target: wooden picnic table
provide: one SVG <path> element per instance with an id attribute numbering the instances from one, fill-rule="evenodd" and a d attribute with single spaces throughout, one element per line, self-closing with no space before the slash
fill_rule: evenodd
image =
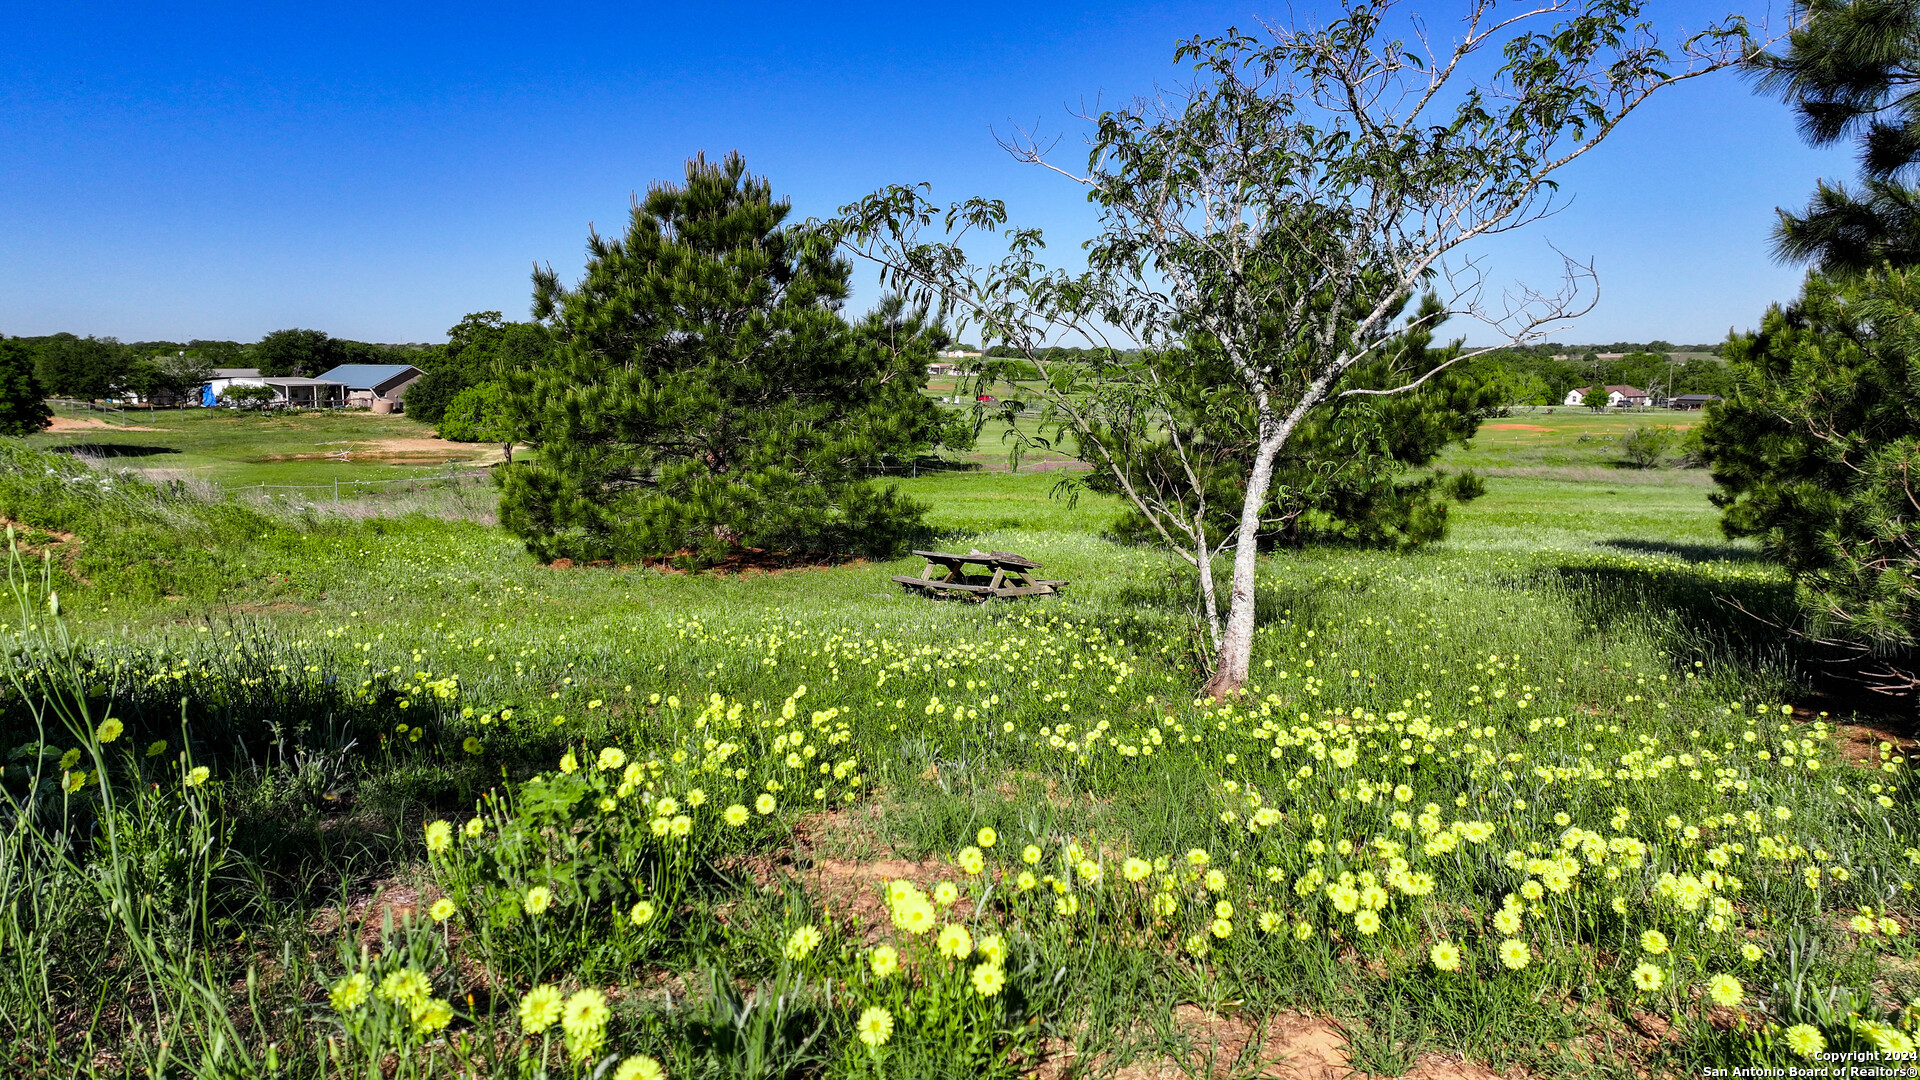
<path id="1" fill-rule="evenodd" d="M 893 579 L 911 592 L 917 591 L 932 596 L 948 595 L 983 601 L 991 597 L 1007 598 L 1055 594 L 1069 582 L 1062 580 L 1041 580 L 1033 577 L 1031 571 L 1040 569 L 1040 564 L 1013 553 L 972 551 L 962 554 L 915 549 L 912 553 L 928 560 L 928 566 L 920 577 L 895 575 Z M 971 574 L 967 569 L 970 564 L 984 567 L 983 571 Z"/>

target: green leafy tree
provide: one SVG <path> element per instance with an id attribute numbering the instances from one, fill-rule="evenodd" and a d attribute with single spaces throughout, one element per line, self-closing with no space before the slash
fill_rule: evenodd
<path id="1" fill-rule="evenodd" d="M 436 432 L 442 439 L 464 442 L 492 442 L 511 444 L 518 436 L 512 402 L 507 388 L 499 382 L 486 382 L 461 390 L 441 413 Z"/>
<path id="2" fill-rule="evenodd" d="M 51 425 L 52 413 L 45 400 L 46 396 L 35 371 L 35 357 L 33 351 L 17 340 L 0 338 L 0 435 L 19 437 L 44 430 Z"/>
<path id="3" fill-rule="evenodd" d="M 841 318 L 851 268 L 813 228 L 784 224 L 790 207 L 734 153 L 721 162 L 690 160 L 684 185 L 657 183 L 634 209 L 623 240 L 590 235 L 587 273 L 574 288 L 563 287 L 549 268 L 535 273 L 535 315 L 550 325 L 557 346 L 530 371 L 515 375 L 514 404 L 539 460 L 504 471 L 502 519 L 539 558 L 629 559 L 679 554 L 693 561 L 713 561 L 744 547 L 811 555 L 895 553 L 919 527 L 925 508 L 867 479 L 870 467 L 963 439 L 950 418 L 924 392 L 928 362 L 950 339 L 928 313 L 891 300 L 855 325 Z"/>
<path id="4" fill-rule="evenodd" d="M 250 348 L 251 359 L 262 375 L 272 377 L 314 377 L 343 362 L 341 343 L 321 331 L 306 329 L 283 329 L 268 334 Z"/>
<path id="5" fill-rule="evenodd" d="M 132 358 L 125 346 L 113 338 L 78 337 L 69 333 L 60 333 L 41 341 L 37 349 L 36 374 L 43 387 L 53 396 L 90 401 L 118 396 L 125 389 L 131 370 Z"/>
<path id="6" fill-rule="evenodd" d="M 1695 358 L 1680 366 L 1675 378 L 1674 394 L 1705 394 L 1725 396 L 1732 389 L 1732 381 L 1726 362 L 1710 358 Z"/>
<path id="7" fill-rule="evenodd" d="M 1714 501 L 1723 507 L 1722 528 L 1729 537 L 1755 537 L 1791 574 L 1808 636 L 1843 645 L 1857 654 L 1862 672 L 1881 688 L 1907 690 L 1916 686 L 1915 635 L 1920 626 L 1920 532 L 1914 476 L 1920 471 L 1920 375 L 1912 360 L 1920 351 L 1920 270 L 1897 270 L 1836 280 L 1810 275 L 1797 303 L 1769 309 L 1758 333 L 1733 336 L 1727 350 L 1734 385 L 1728 399 L 1709 408 L 1700 446 L 1719 488 Z"/>
<path id="8" fill-rule="evenodd" d="M 1910 183 L 1920 152 L 1920 5 L 1911 0 L 1797 0 L 1792 9 L 1796 24 L 1784 52 L 1761 54 L 1749 61 L 1761 91 L 1782 97 L 1797 110 L 1803 135 L 1815 146 L 1828 146 L 1851 138 L 1857 148 L 1863 181 L 1857 190 L 1822 180 L 1805 210 L 1797 215 L 1781 209 L 1775 235 L 1776 252 L 1785 260 L 1810 262 L 1828 274 L 1858 273 L 1887 263 L 1906 267 L 1920 260 L 1920 193 Z"/>
<path id="9" fill-rule="evenodd" d="M 187 343 L 186 350 L 190 355 L 196 356 L 208 362 L 212 367 L 244 367 L 246 347 L 235 341 L 196 339 Z"/>
<path id="10" fill-rule="evenodd" d="M 536 323 L 505 322 L 498 311 L 470 314 L 448 332 L 448 344 L 430 351 L 419 363 L 427 374 L 407 390 L 407 412 L 422 422 L 438 424 L 457 395 L 468 389 L 489 382 L 503 382 L 512 372 L 529 370 L 540 363 L 552 347 L 552 336 L 546 327 Z"/>
<path id="11" fill-rule="evenodd" d="M 211 378 L 215 366 L 201 357 L 178 350 L 172 353 L 137 358 L 131 365 L 126 386 L 149 401 L 168 400 L 176 402 L 188 400 Z"/>
<path id="12" fill-rule="evenodd" d="M 1274 28 L 1267 40 L 1235 32 L 1181 43 L 1174 58 L 1198 72 L 1192 86 L 1089 118 L 1095 126 L 1085 170 L 1064 173 L 1083 186 L 1101 221 L 1081 274 L 1044 265 L 1039 231 L 1009 228 L 1007 255 L 980 266 L 963 249 L 971 234 L 1004 230 L 1007 210 L 999 200 L 973 199 L 939 207 L 916 188 L 896 185 L 843 210 L 835 226 L 856 250 L 880 263 L 893 286 L 936 296 L 988 342 L 1013 346 L 1042 373 L 1033 390 L 1171 548 L 1195 566 L 1201 608 L 1215 647 L 1205 694 L 1218 698 L 1245 685 L 1254 644 L 1259 538 L 1280 454 L 1313 411 L 1343 396 L 1379 396 L 1415 389 L 1421 380 L 1386 388 L 1340 386 L 1354 368 L 1374 361 L 1382 343 L 1409 328 L 1397 322 L 1410 297 L 1444 280 L 1443 309 L 1482 318 L 1507 341 L 1524 341 L 1576 312 L 1585 268 L 1569 265 L 1566 289 L 1511 297 L 1511 305 L 1481 305 L 1476 274 L 1447 276 L 1477 239 L 1518 228 L 1549 211 L 1555 173 L 1591 150 L 1652 93 L 1738 61 L 1751 47 L 1738 19 L 1688 40 L 1683 59 L 1665 53 L 1642 20 L 1640 0 L 1594 0 L 1496 16 L 1493 0 L 1471 0 L 1447 47 L 1395 36 L 1408 24 L 1390 3 L 1352 3 L 1313 29 Z M 1224 536 L 1211 531 L 1204 469 L 1189 469 L 1194 498 L 1160 499 L 1131 486 L 1126 458 L 1139 444 L 1102 442 L 1100 433 L 1179 424 L 1183 417 L 1157 367 L 1122 357 L 1059 364 L 1038 351 L 1067 333 L 1104 343 L 1117 333 L 1162 356 L 1207 338 L 1227 361 L 1220 399 L 1250 408 L 1256 437 L 1236 525 Z M 1214 557 L 1232 549 L 1231 579 L 1223 614 L 1214 577 Z M 1195 431 L 1168 431 L 1177 453 L 1193 461 L 1206 452 Z M 1045 147 L 1026 140 L 1009 147 L 1024 160 L 1045 163 Z M 922 237 L 937 222 L 948 240 Z M 1528 20 L 1566 18 L 1536 30 Z"/>
<path id="13" fill-rule="evenodd" d="M 1603 370 L 1603 383 L 1617 385 L 1623 384 L 1650 391 L 1657 386 L 1664 387 L 1669 373 L 1669 359 L 1666 355 L 1640 351 L 1630 351 L 1621 357 L 1609 360 Z"/>

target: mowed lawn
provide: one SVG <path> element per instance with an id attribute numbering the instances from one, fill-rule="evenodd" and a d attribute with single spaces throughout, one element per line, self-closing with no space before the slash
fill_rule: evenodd
<path id="1" fill-rule="evenodd" d="M 501 459 L 500 447 L 448 442 L 436 438 L 433 428 L 402 415 L 377 415 L 359 411 L 293 412 L 204 409 L 105 412 L 57 408 L 53 430 L 27 439 L 29 446 L 89 456 L 117 468 L 135 468 L 158 479 L 196 479 L 228 490 L 263 484 L 324 486 L 340 482 L 386 480 L 448 473 Z"/>

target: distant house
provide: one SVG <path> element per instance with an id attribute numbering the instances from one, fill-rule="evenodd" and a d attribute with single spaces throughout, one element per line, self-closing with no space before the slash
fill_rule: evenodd
<path id="1" fill-rule="evenodd" d="M 300 408 L 338 408 L 345 404 L 346 387 L 338 381 L 297 377 L 262 377 L 257 381 L 273 390 L 275 394 L 273 405 Z"/>
<path id="2" fill-rule="evenodd" d="M 1563 403 L 1567 408 L 1587 404 L 1590 398 L 1597 394 L 1605 393 L 1607 407 L 1639 407 L 1649 404 L 1649 396 L 1647 392 L 1629 385 L 1620 384 L 1606 386 L 1602 388 L 1586 387 L 1573 390 L 1566 395 Z"/>
<path id="3" fill-rule="evenodd" d="M 299 408 L 339 408 L 345 403 L 346 386 L 336 381 L 295 377 L 262 376 L 257 369 L 230 369 L 214 369 L 213 377 L 200 389 L 200 404 L 206 407 L 219 407 L 223 395 L 232 388 L 246 386 L 265 386 L 273 391 L 272 406 Z"/>
<path id="4" fill-rule="evenodd" d="M 1676 410 L 1693 411 L 1702 409 L 1709 403 L 1724 400 L 1721 395 L 1709 394 L 1684 394 L 1675 396 L 1669 400 L 1668 407 Z"/>
<path id="5" fill-rule="evenodd" d="M 213 370 L 209 381 L 201 387 L 201 404 L 206 407 L 216 407 L 223 392 L 233 385 L 263 385 L 259 370 L 255 368 L 217 368 Z"/>
<path id="6" fill-rule="evenodd" d="M 345 405 L 369 408 L 378 413 L 401 411 L 406 390 L 426 373 L 411 364 L 377 365 L 347 364 L 338 366 L 320 375 L 319 380 L 342 383 L 346 388 Z"/>

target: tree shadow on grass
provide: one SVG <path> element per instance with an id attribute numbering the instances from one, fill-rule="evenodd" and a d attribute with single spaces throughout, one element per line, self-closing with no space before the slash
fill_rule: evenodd
<path id="1" fill-rule="evenodd" d="M 1640 565 L 1593 562 L 1569 562 L 1539 568 L 1527 584 L 1544 584 L 1564 592 L 1568 605 L 1582 621 L 1605 633 L 1631 624 L 1660 623 L 1670 646 L 1716 642 L 1735 655 L 1754 658 L 1777 651 L 1784 635 L 1776 625 L 1793 616 L 1792 586 L 1784 580 L 1733 580 L 1685 565 L 1650 560 Z"/>
<path id="2" fill-rule="evenodd" d="M 1859 674 L 1858 657 L 1843 649 L 1796 634 L 1800 619 L 1792 584 L 1781 577 L 1715 573 L 1693 563 L 1678 565 L 1668 560 L 1650 560 L 1640 565 L 1576 562 L 1544 567 L 1530 575 L 1528 584 L 1557 590 L 1583 623 L 1603 634 L 1630 627 L 1647 628 L 1680 672 L 1702 657 L 1736 669 L 1742 682 L 1757 689 L 1773 682 L 1794 700 L 1819 700 L 1828 711 L 1884 718 L 1909 714 L 1912 701 L 1870 690 Z M 1648 543 L 1645 550 L 1666 550 L 1690 546 Z M 1698 562 L 1725 561 L 1715 556 Z"/>
<path id="3" fill-rule="evenodd" d="M 48 448 L 51 452 L 69 454 L 77 457 L 106 459 L 128 457 L 143 457 L 182 453 L 178 448 L 143 444 L 120 443 L 78 442 Z"/>
<path id="4" fill-rule="evenodd" d="M 1771 560 L 1760 550 L 1726 544 L 1672 542 L 1632 538 L 1615 538 L 1600 542 L 1602 546 L 1634 554 L 1671 556 L 1692 563 L 1732 562 L 1754 564 L 1765 564 Z"/>

